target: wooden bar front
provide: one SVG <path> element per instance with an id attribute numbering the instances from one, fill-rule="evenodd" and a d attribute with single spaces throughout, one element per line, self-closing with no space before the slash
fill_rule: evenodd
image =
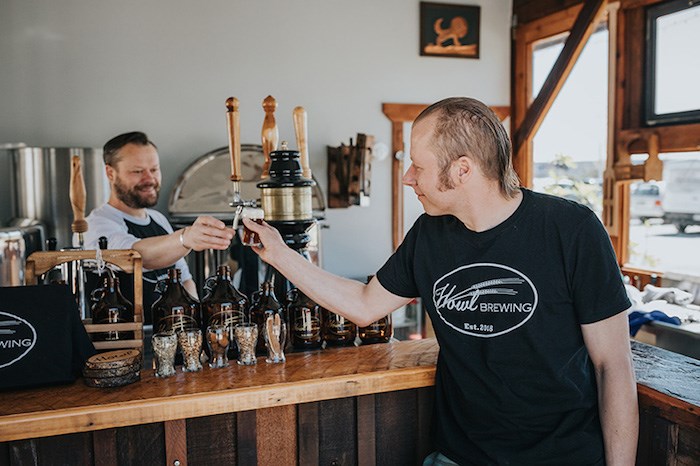
<path id="1" fill-rule="evenodd" d="M 284 465 L 288 464 L 385 465 L 418 464 L 431 449 L 429 435 L 434 379 L 438 348 L 434 339 L 289 354 L 286 364 L 270 365 L 261 360 L 257 366 L 244 367 L 233 363 L 227 369 L 205 369 L 198 373 L 181 373 L 169 379 L 154 378 L 152 369 L 144 371 L 140 382 L 112 390 L 87 388 L 80 380 L 72 385 L 4 392 L 0 406 L 0 465 L 51 464 L 237 464 Z M 658 464 L 651 459 L 667 456 L 667 449 L 681 465 L 684 458 L 697 458 L 700 435 L 700 378 L 697 361 L 633 341 L 641 407 L 640 464 Z"/>

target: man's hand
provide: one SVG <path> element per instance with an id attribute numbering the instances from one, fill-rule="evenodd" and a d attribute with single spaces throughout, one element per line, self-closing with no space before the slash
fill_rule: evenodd
<path id="1" fill-rule="evenodd" d="M 198 251 L 209 249 L 224 250 L 228 248 L 235 232 L 232 228 L 226 226 L 222 221 L 210 216 L 199 216 L 192 226 L 186 228 L 182 235 L 182 242 L 184 247 Z"/>
<path id="2" fill-rule="evenodd" d="M 284 242 L 278 230 L 265 222 L 259 224 L 247 218 L 243 218 L 242 220 L 246 228 L 258 234 L 262 246 L 256 247 L 252 247 L 253 251 L 257 253 L 263 261 L 274 266 L 275 259 L 279 259 L 283 252 L 290 250 Z"/>
<path id="3" fill-rule="evenodd" d="M 175 231 L 168 235 L 157 236 L 141 239 L 133 244 L 132 248 L 138 251 L 142 256 L 144 268 L 152 270 L 169 267 L 189 253 L 191 249 L 198 251 L 209 249 L 224 250 L 228 248 L 234 233 L 233 229 L 228 227 L 221 221 L 210 216 L 203 216 L 196 219 L 194 225 Z"/>

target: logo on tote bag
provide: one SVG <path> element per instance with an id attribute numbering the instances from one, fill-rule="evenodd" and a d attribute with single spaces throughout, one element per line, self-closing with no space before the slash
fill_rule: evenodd
<path id="1" fill-rule="evenodd" d="M 0 311 L 0 368 L 9 366 L 20 360 L 30 352 L 36 343 L 37 335 L 35 328 L 26 320 L 18 316 L 6 312 Z"/>

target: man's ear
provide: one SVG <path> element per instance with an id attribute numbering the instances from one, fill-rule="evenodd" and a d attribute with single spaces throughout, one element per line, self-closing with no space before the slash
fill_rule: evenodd
<path id="1" fill-rule="evenodd" d="M 110 182 L 113 182 L 115 177 L 115 169 L 110 165 L 105 165 L 105 172 L 107 177 Z"/>
<path id="2" fill-rule="evenodd" d="M 472 161 L 466 156 L 462 156 L 456 161 L 457 169 L 457 173 L 460 180 L 464 180 L 472 174 Z"/>

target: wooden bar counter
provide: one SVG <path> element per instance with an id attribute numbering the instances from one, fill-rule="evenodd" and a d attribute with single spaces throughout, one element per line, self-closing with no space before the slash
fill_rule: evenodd
<path id="1" fill-rule="evenodd" d="M 229 368 L 183 373 L 164 379 L 154 378 L 152 369 L 143 371 L 141 381 L 124 387 L 108 389 L 87 388 L 80 380 L 70 385 L 0 393 L 0 466 L 20 464 L 161 464 L 176 465 L 195 464 L 326 465 L 369 464 L 392 465 L 417 464 L 430 451 L 429 432 L 435 370 L 438 348 L 434 339 L 288 354 L 286 364 L 270 365 L 261 358 L 256 366 L 243 367 L 232 362 Z M 633 341 L 640 399 L 641 427 L 638 464 L 664 464 L 671 456 L 679 464 L 694 464 L 683 460 L 700 458 L 700 362 Z"/>

